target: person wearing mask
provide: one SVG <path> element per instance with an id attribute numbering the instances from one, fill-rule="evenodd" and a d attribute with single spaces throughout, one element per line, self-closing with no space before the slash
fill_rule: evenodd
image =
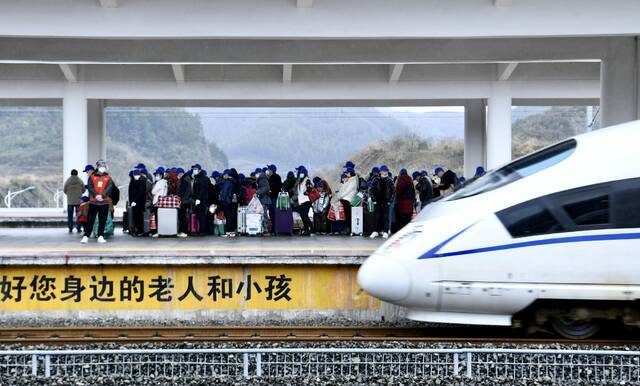
<path id="1" fill-rule="evenodd" d="M 188 225 L 190 210 L 192 203 L 192 178 L 181 168 L 177 168 L 176 172 L 179 182 L 177 194 L 180 198 L 180 207 L 178 211 L 178 232 L 177 237 L 186 238 L 188 233 Z"/>
<path id="2" fill-rule="evenodd" d="M 152 204 L 157 206 L 158 198 L 162 196 L 166 196 L 168 193 L 168 181 L 164 178 L 165 170 L 163 167 L 158 167 L 155 171 L 153 177 L 154 179 L 152 191 Z"/>
<path id="3" fill-rule="evenodd" d="M 271 206 L 271 194 L 270 187 L 269 178 L 266 173 L 269 169 L 264 170 L 259 168 L 255 170 L 256 186 L 255 194 L 263 207 L 263 214 L 262 218 L 263 226 L 263 231 L 268 233 L 268 227 L 269 213 Z"/>
<path id="4" fill-rule="evenodd" d="M 375 225 L 375 230 L 370 236 L 371 239 L 381 236 L 386 240 L 389 236 L 389 209 L 394 197 L 394 184 L 389 174 L 389 170 L 387 165 L 382 165 L 379 169 L 379 174 L 375 176 L 372 182 L 371 193 L 371 197 L 374 203 Z"/>
<path id="5" fill-rule="evenodd" d="M 302 220 L 304 229 L 303 228 L 302 236 L 313 236 L 313 224 L 309 216 L 312 203 L 308 195 L 313 189 L 313 185 L 311 180 L 308 176 L 308 172 L 305 166 L 302 165 L 297 168 L 297 174 L 296 183 L 294 188 L 298 203 L 300 216 Z"/>
<path id="6" fill-rule="evenodd" d="M 433 198 L 433 186 L 431 181 L 428 176 L 428 172 L 424 169 L 420 174 L 416 188 L 419 195 L 420 205 L 420 209 L 424 208 L 428 203 L 430 203 Z"/>
<path id="7" fill-rule="evenodd" d="M 136 236 L 144 236 L 144 214 L 146 202 L 146 182 L 141 179 L 141 171 L 135 168 L 132 172 L 132 180 L 129 186 L 129 197 L 133 227 L 130 231 L 130 234 Z"/>
<path id="8" fill-rule="evenodd" d="M 90 175 L 87 184 L 87 189 L 89 192 L 89 208 L 86 228 L 81 243 L 86 244 L 91 235 L 96 217 L 98 217 L 98 229 L 97 234 L 99 243 L 106 243 L 104 237 L 104 233 L 111 202 L 110 195 L 113 188 L 113 181 L 108 173 L 105 161 L 99 160 L 96 164 L 96 171 Z"/>
<path id="9" fill-rule="evenodd" d="M 209 179 L 199 164 L 193 164 L 191 168 L 193 179 L 193 189 L 192 196 L 195 208 L 194 207 L 199 226 L 199 235 L 202 236 L 208 234 L 207 219 L 207 212 L 209 205 L 209 199 L 208 195 L 209 191 Z"/>
<path id="10" fill-rule="evenodd" d="M 453 192 L 455 187 L 457 184 L 457 176 L 453 171 L 449 170 L 445 171 L 443 168 L 437 167 L 434 174 L 438 176 L 440 180 L 440 182 L 437 187 L 441 194 L 441 195 L 445 196 Z"/>
<path id="11" fill-rule="evenodd" d="M 87 182 L 90 177 L 95 171 L 95 169 L 93 165 L 86 165 L 83 171 L 86 174 L 87 178 Z M 85 188 L 84 190 L 86 191 L 87 186 L 85 184 Z"/>
<path id="12" fill-rule="evenodd" d="M 73 169 L 69 178 L 64 183 L 63 191 L 67 198 L 67 218 L 69 233 L 73 233 L 74 226 L 79 234 L 81 230 L 80 224 L 74 220 L 78 214 L 78 210 L 81 202 L 81 197 L 85 189 L 85 184 L 78 176 L 78 170 Z"/>
<path id="13" fill-rule="evenodd" d="M 232 206 L 234 186 L 233 180 L 231 177 L 231 171 L 227 169 L 223 171 L 222 180 L 219 184 L 220 186 L 220 193 L 219 200 L 226 220 L 225 227 L 225 233 L 224 237 L 233 236 L 236 230 L 237 224 L 232 228 L 230 223 L 231 217 L 237 217 L 237 213 L 232 211 Z"/>
<path id="14" fill-rule="evenodd" d="M 325 234 L 329 232 L 330 228 L 329 226 L 328 215 L 330 208 L 330 196 L 325 188 L 324 181 L 321 179 L 314 184 L 315 189 L 318 192 L 319 198 L 312 203 L 314 227 L 315 231 L 320 234 Z"/>
<path id="15" fill-rule="evenodd" d="M 381 170 L 377 167 L 374 167 L 372 168 L 367 180 L 369 184 L 372 184 L 373 180 L 379 175 L 380 171 Z"/>
<path id="16" fill-rule="evenodd" d="M 348 234 L 351 234 L 351 202 L 356 194 L 358 193 L 359 181 L 354 169 L 349 167 L 344 171 L 341 185 L 339 191 L 335 193 L 332 202 L 340 201 L 342 204 L 344 209 L 346 221 L 346 229 Z M 353 164 L 350 160 L 346 165 Z"/>
<path id="17" fill-rule="evenodd" d="M 292 198 L 293 192 L 293 188 L 295 185 L 296 181 L 295 174 L 293 171 L 289 171 L 287 174 L 286 178 L 282 185 L 282 190 L 288 193 Z"/>
<path id="18" fill-rule="evenodd" d="M 413 214 L 415 199 L 415 189 L 411 178 L 408 174 L 406 169 L 402 168 L 396 183 L 396 226 L 398 230 L 408 224 L 411 220 Z"/>
<path id="19" fill-rule="evenodd" d="M 148 171 L 144 163 L 138 163 L 135 168 L 136 169 L 138 169 L 141 173 L 141 178 L 143 178 L 148 181 L 153 181 L 153 177 Z"/>

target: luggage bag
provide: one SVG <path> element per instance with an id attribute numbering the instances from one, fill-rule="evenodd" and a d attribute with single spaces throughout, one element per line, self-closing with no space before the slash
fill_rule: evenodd
<path id="1" fill-rule="evenodd" d="M 245 233 L 249 235 L 258 235 L 263 233 L 263 214 L 248 213 L 245 217 Z"/>
<path id="2" fill-rule="evenodd" d="M 363 221 L 363 206 L 351 207 L 351 235 L 357 235 L 362 236 L 364 232 Z"/>
<path id="3" fill-rule="evenodd" d="M 159 236 L 173 236 L 177 235 L 178 231 L 178 208 L 158 208 L 157 213 L 157 232 Z"/>
<path id="4" fill-rule="evenodd" d="M 247 217 L 247 207 L 245 206 L 239 206 L 237 212 L 237 233 L 239 234 L 243 234 L 247 233 L 246 221 Z"/>
<path id="5" fill-rule="evenodd" d="M 366 207 L 363 211 L 363 235 L 367 236 L 374 232 L 375 231 L 376 223 L 376 219 L 375 214 L 373 211 L 369 211 Z"/>
<path id="6" fill-rule="evenodd" d="M 280 209 L 276 208 L 274 212 L 274 234 L 286 234 L 291 235 L 293 232 L 293 213 L 291 208 L 284 209 Z"/>
<path id="7" fill-rule="evenodd" d="M 123 217 L 122 224 L 123 230 L 122 228 L 123 233 L 129 233 L 132 228 L 131 229 L 130 220 L 131 215 L 130 217 L 128 210 L 125 210 L 123 213 Z"/>

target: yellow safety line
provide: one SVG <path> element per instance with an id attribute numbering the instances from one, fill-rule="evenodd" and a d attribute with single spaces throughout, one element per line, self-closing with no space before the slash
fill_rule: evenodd
<path id="1" fill-rule="evenodd" d="M 80 247 L 76 247 L 66 248 L 62 247 L 40 248 L 23 248 L 19 247 L 13 248 L 0 248 L 0 252 L 9 252 L 13 251 L 28 252 L 60 251 L 87 252 L 107 252 L 111 251 L 126 252 L 135 252 L 154 251 L 158 252 L 167 251 L 211 251 L 234 252 L 257 251 L 373 251 L 377 248 L 347 247 L 300 247 L 296 248 L 288 247 L 240 247 L 236 248 L 232 247 L 215 247 L 167 247 L 163 248 L 143 247 L 101 247 L 90 247 L 86 248 Z"/>

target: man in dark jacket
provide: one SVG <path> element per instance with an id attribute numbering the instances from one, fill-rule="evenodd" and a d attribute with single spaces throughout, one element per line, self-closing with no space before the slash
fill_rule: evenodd
<path id="1" fill-rule="evenodd" d="M 283 183 L 281 178 L 279 174 L 277 174 L 277 169 L 276 165 L 272 164 L 267 166 L 266 174 L 268 178 L 269 183 L 270 193 L 271 202 L 269 206 L 269 216 L 272 220 L 272 226 L 271 233 L 275 233 L 275 221 L 273 221 L 275 215 L 275 211 L 278 195 L 281 192 Z"/>
<path id="2" fill-rule="evenodd" d="M 263 207 L 263 211 L 269 211 L 271 207 L 271 201 L 272 203 L 269 179 L 264 171 L 259 168 L 255 170 L 256 184 L 256 195 Z M 263 230 L 267 232 L 268 217 L 265 215 L 263 215 Z"/>
<path id="3" fill-rule="evenodd" d="M 435 173 L 440 179 L 440 182 L 437 188 L 440 191 L 441 195 L 445 195 L 450 194 L 458 183 L 457 176 L 453 171 L 449 170 L 445 171 L 441 168 L 436 168 Z"/>
<path id="4" fill-rule="evenodd" d="M 433 186 L 431 181 L 428 177 L 427 171 L 423 171 L 418 178 L 417 186 L 416 187 L 418 191 L 421 205 L 421 209 L 425 207 L 432 200 L 433 196 Z"/>
<path id="5" fill-rule="evenodd" d="M 188 229 L 188 224 L 191 206 L 193 202 L 192 197 L 192 178 L 181 168 L 177 168 L 176 172 L 180 182 L 178 187 L 177 194 L 180 198 L 181 202 L 178 213 L 179 223 L 178 234 L 177 236 L 182 238 L 187 237 Z"/>
<path id="6" fill-rule="evenodd" d="M 195 212 L 198 220 L 199 228 L 199 235 L 203 236 L 208 233 L 208 229 L 206 220 L 207 216 L 207 210 L 209 206 L 209 179 L 199 164 L 195 164 L 191 167 L 193 178 L 194 178 L 193 187 L 192 198 L 194 202 Z"/>
<path id="7" fill-rule="evenodd" d="M 290 194 L 291 196 L 291 191 L 292 191 L 296 183 L 296 179 L 295 175 L 293 171 L 289 171 L 285 180 L 282 185 L 282 190 Z"/>
<path id="8" fill-rule="evenodd" d="M 374 210 L 376 221 L 375 231 L 371 234 L 370 238 L 375 238 L 380 235 L 386 239 L 389 235 L 388 223 L 389 208 L 392 202 L 394 195 L 394 185 L 389 173 L 388 165 L 382 165 L 379 169 L 379 174 L 373 178 L 371 190 L 370 191 L 371 197 L 374 203 Z"/>
<path id="9" fill-rule="evenodd" d="M 229 169 L 223 171 L 222 181 L 218 185 L 220 186 L 219 191 L 219 196 L 220 204 L 226 217 L 225 236 L 236 231 L 237 225 L 237 212 L 233 211 L 234 182 Z M 235 219 L 234 223 L 231 219 Z"/>
<path id="10" fill-rule="evenodd" d="M 130 234 L 134 236 L 142 236 L 144 233 L 144 213 L 145 209 L 147 188 L 146 183 L 142 178 L 140 170 L 134 169 L 132 172 L 132 179 L 129 185 L 129 201 L 131 210 L 131 214 L 133 222 L 133 229 L 130 230 Z"/>

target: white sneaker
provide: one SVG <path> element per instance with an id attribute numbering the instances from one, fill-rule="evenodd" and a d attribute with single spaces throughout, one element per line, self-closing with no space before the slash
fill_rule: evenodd
<path id="1" fill-rule="evenodd" d="M 153 238 L 158 238 L 159 236 L 159 234 L 157 233 L 153 234 L 150 236 Z"/>
<path id="2" fill-rule="evenodd" d="M 87 236 L 83 236 L 82 240 L 81 238 L 81 243 L 83 244 L 87 244 L 88 242 L 88 238 Z"/>
<path id="3" fill-rule="evenodd" d="M 373 239 L 379 236 L 379 233 L 377 232 L 373 232 L 370 236 L 371 239 Z"/>
<path id="4" fill-rule="evenodd" d="M 389 235 L 387 232 L 383 232 L 382 234 L 382 238 L 384 239 L 388 239 Z"/>
<path id="5" fill-rule="evenodd" d="M 184 233 L 179 233 L 178 232 L 177 237 L 181 238 L 185 238 L 189 236 L 188 235 Z"/>
<path id="6" fill-rule="evenodd" d="M 98 243 L 106 243 L 106 241 L 103 236 L 99 236 L 97 240 Z"/>

